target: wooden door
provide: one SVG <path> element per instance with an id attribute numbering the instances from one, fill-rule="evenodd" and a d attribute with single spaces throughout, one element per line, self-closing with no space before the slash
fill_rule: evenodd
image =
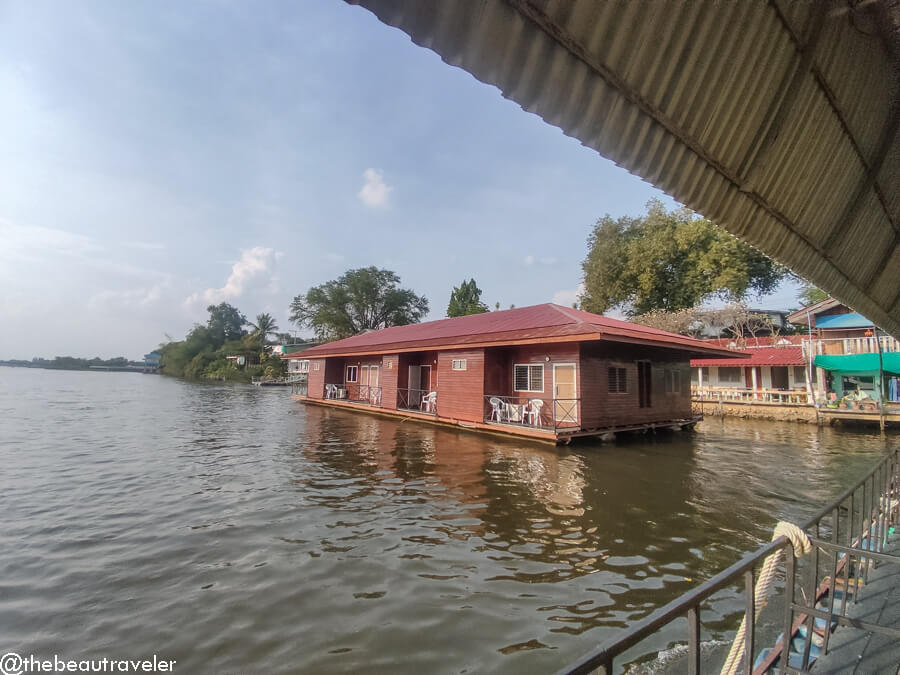
<path id="1" fill-rule="evenodd" d="M 650 408 L 652 405 L 652 392 L 651 369 L 651 363 L 648 361 L 637 361 L 638 387 L 639 408 Z"/>
<path id="2" fill-rule="evenodd" d="M 564 422 L 573 423 L 577 422 L 577 414 L 578 408 L 576 378 L 576 366 L 572 364 L 553 364 L 554 403 L 554 418 L 556 422 Z"/>

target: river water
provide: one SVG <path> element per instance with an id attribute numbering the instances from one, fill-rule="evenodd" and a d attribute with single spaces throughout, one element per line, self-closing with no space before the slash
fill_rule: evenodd
<path id="1" fill-rule="evenodd" d="M 860 475 L 895 441 L 871 433 L 793 424 L 710 419 L 694 432 L 557 448 L 296 403 L 286 389 L 189 383 L 161 376 L 0 368 L 0 650 L 46 658 L 152 657 L 176 660 L 175 672 L 345 672 L 364 668 L 391 673 L 551 672 L 720 570 L 768 538 L 777 519 L 801 520 Z M 706 610 L 704 639 L 726 638 L 736 625 L 738 605 L 725 599 Z M 663 635 L 649 648 L 663 648 L 681 635 Z"/>

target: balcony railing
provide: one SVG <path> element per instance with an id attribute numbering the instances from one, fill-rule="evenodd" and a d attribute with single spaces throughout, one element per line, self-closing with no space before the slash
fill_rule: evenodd
<path id="1" fill-rule="evenodd" d="M 409 410 L 437 415 L 437 392 L 432 390 L 414 389 L 403 388 L 397 390 L 397 405 L 398 409 Z"/>
<path id="2" fill-rule="evenodd" d="M 787 390 L 769 389 L 757 389 L 718 387 L 699 387 L 691 385 L 691 394 L 693 398 L 705 401 L 714 401 L 756 403 L 807 404 L 809 400 L 808 392 L 804 389 Z"/>
<path id="3" fill-rule="evenodd" d="M 380 386 L 366 385 L 362 385 L 348 382 L 345 386 L 347 395 L 346 399 L 347 401 L 380 407 L 382 400 L 382 389 Z"/>
<path id="4" fill-rule="evenodd" d="M 308 380 L 304 378 L 303 380 L 297 379 L 291 381 L 291 394 L 294 395 L 308 396 Z"/>
<path id="5" fill-rule="evenodd" d="M 880 334 L 879 337 L 869 336 L 845 338 L 823 338 L 803 339 L 801 343 L 803 356 L 808 360 L 810 356 L 823 355 L 835 355 L 877 353 L 880 341 L 882 352 L 900 352 L 900 341 L 890 336 Z"/>
<path id="6" fill-rule="evenodd" d="M 588 653 L 559 672 L 569 675 L 599 672 L 609 675 L 639 654 L 640 646 L 628 656 L 624 653 L 680 617 L 687 617 L 687 673 L 701 673 L 702 611 L 714 603 L 718 592 L 723 591 L 743 598 L 746 638 L 733 648 L 735 656 L 740 656 L 739 672 L 761 675 L 777 664 L 778 672 L 806 672 L 818 654 L 827 653 L 832 630 L 838 626 L 852 627 L 900 640 L 900 629 L 859 620 L 848 616 L 848 606 L 855 603 L 867 581 L 872 562 L 900 564 L 900 557 L 885 553 L 885 547 L 898 521 L 898 498 L 900 494 L 900 449 L 895 449 L 881 459 L 871 471 L 802 526 L 812 545 L 811 553 L 798 559 L 787 536 L 780 536 L 690 591 L 622 631 L 611 640 Z M 784 562 L 769 562 L 779 578 L 787 580 L 780 590 L 782 613 L 780 621 L 782 632 L 775 645 L 761 645 L 755 630 L 756 618 L 767 599 L 753 588 L 765 560 L 775 553 L 784 553 Z M 712 632 L 719 633 L 722 628 L 717 622 Z"/>
<path id="7" fill-rule="evenodd" d="M 574 428 L 579 426 L 578 417 L 580 399 L 548 399 L 524 395 L 510 396 L 484 395 L 485 407 L 484 418 L 486 422 L 498 424 L 516 425 L 544 429 Z"/>

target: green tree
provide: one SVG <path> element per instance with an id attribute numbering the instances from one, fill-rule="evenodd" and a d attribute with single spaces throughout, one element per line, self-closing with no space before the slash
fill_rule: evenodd
<path id="1" fill-rule="evenodd" d="M 256 322 L 247 322 L 254 330 L 253 335 L 259 342 L 261 346 L 266 344 L 267 339 L 270 334 L 276 333 L 279 329 L 275 320 L 269 313 L 261 313 L 256 316 Z"/>
<path id="2" fill-rule="evenodd" d="M 585 290 L 581 297 L 581 308 L 599 314 L 617 306 L 631 316 L 658 310 L 670 312 L 693 307 L 713 297 L 734 302 L 740 301 L 750 293 L 764 294 L 772 291 L 789 272 L 761 253 L 704 219 L 695 217 L 689 209 L 681 208 L 668 212 L 659 200 L 650 200 L 646 217 L 639 218 L 623 217 L 616 220 L 608 215 L 598 220 L 588 239 L 589 250 L 583 264 Z"/>
<path id="3" fill-rule="evenodd" d="M 338 279 L 310 288 L 306 294 L 296 295 L 290 306 L 290 319 L 299 326 L 311 328 L 319 340 L 332 340 L 351 336 L 365 331 L 419 322 L 428 311 L 428 302 L 425 297 L 416 295 L 414 290 L 399 288 L 400 278 L 393 272 L 372 266 L 348 271 Z"/>
<path id="4" fill-rule="evenodd" d="M 215 347 L 219 347 L 227 341 L 239 339 L 246 334 L 244 327 L 247 323 L 246 317 L 236 308 L 225 302 L 215 305 L 211 305 L 206 308 L 210 315 L 207 324 L 209 336 Z"/>
<path id="5" fill-rule="evenodd" d="M 829 297 L 828 293 L 807 282 L 803 282 L 797 296 L 803 307 L 807 307 L 822 301 Z"/>
<path id="6" fill-rule="evenodd" d="M 482 291 L 478 287 L 474 279 L 468 281 L 464 281 L 457 287 L 453 288 L 447 310 L 447 317 L 457 317 L 467 315 L 487 312 L 488 308 L 481 300 Z"/>

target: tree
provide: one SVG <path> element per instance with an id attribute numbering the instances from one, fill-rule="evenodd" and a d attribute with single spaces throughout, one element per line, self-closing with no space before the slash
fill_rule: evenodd
<path id="1" fill-rule="evenodd" d="M 267 338 L 270 334 L 276 333 L 279 329 L 275 320 L 269 313 L 262 313 L 257 315 L 255 322 L 247 322 L 254 330 L 254 335 L 259 341 L 261 345 L 265 345 Z"/>
<path id="2" fill-rule="evenodd" d="M 481 300 L 482 291 L 478 287 L 474 279 L 467 281 L 463 281 L 458 287 L 454 287 L 451 293 L 449 304 L 447 310 L 447 317 L 457 317 L 467 315 L 487 312 L 488 308 Z"/>
<path id="3" fill-rule="evenodd" d="M 802 304 L 803 307 L 807 307 L 822 301 L 829 297 L 828 293 L 809 283 L 804 281 L 798 293 L 798 299 Z"/>
<path id="4" fill-rule="evenodd" d="M 419 322 L 428 313 L 428 300 L 423 296 L 418 296 L 411 290 L 398 287 L 401 278 L 393 272 L 372 266 L 348 271 L 338 279 L 310 288 L 306 294 L 296 295 L 290 306 L 290 319 L 299 326 L 311 328 L 319 340 L 339 339 L 366 331 Z"/>
<path id="5" fill-rule="evenodd" d="M 622 217 L 616 220 L 608 215 L 598 220 L 588 239 L 589 250 L 583 264 L 585 290 L 581 297 L 581 308 L 598 314 L 618 306 L 631 316 L 657 310 L 672 311 L 694 307 L 714 297 L 738 303 L 751 292 L 761 295 L 772 291 L 789 272 L 761 253 L 702 218 L 696 218 L 689 209 L 681 208 L 668 212 L 659 200 L 650 200 L 647 215 L 641 218 Z"/>
<path id="6" fill-rule="evenodd" d="M 227 341 L 239 339 L 246 334 L 243 328 L 247 323 L 245 316 L 236 308 L 225 302 L 218 305 L 211 305 L 207 307 L 209 314 L 207 328 L 211 342 L 218 348 Z"/>

